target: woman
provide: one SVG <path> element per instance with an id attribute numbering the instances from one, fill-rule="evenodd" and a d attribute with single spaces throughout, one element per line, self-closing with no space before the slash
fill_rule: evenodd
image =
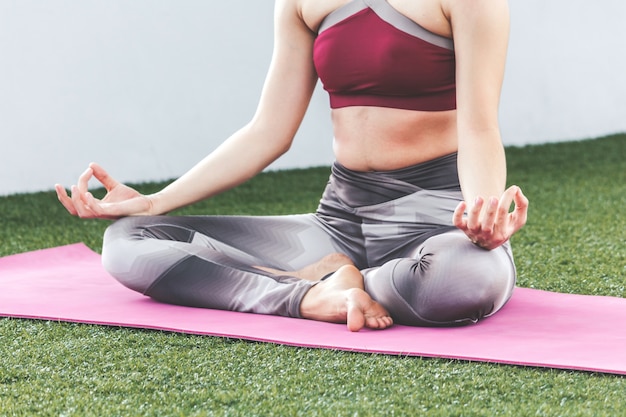
<path id="1" fill-rule="evenodd" d="M 275 49 L 256 114 L 250 122 L 179 179 L 156 194 L 143 195 L 111 178 L 103 168 L 92 163 L 69 194 L 57 184 L 58 198 L 71 214 L 84 218 L 119 219 L 106 230 L 103 247 L 103 262 L 108 271 L 126 286 L 163 302 L 347 323 L 349 330 L 388 328 L 393 322 L 411 325 L 442 326 L 469 324 L 498 311 L 510 297 L 515 283 L 515 270 L 508 240 L 526 221 L 528 201 L 516 185 L 505 190 L 506 165 L 497 119 L 508 37 L 508 7 L 505 0 L 277 0 L 275 8 Z M 210 197 L 252 178 L 289 149 L 310 100 L 318 75 L 330 95 L 336 163 L 316 214 L 254 217 L 215 216 L 187 217 L 160 216 L 175 209 Z M 109 191 L 101 201 L 87 191 L 87 182 L 93 176 Z"/>

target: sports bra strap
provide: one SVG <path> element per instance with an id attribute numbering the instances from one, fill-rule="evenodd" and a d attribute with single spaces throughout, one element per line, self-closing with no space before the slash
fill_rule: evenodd
<path id="1" fill-rule="evenodd" d="M 426 29 L 398 11 L 385 0 L 353 0 L 348 3 L 331 12 L 322 22 L 318 30 L 318 34 L 349 17 L 367 8 L 372 10 L 383 20 L 399 30 L 430 43 L 446 49 L 453 50 L 454 46 L 453 40 L 434 33 Z"/>
<path id="2" fill-rule="evenodd" d="M 318 34 L 330 27 L 351 16 L 368 7 L 364 0 L 353 0 L 348 3 L 334 10 L 325 17 L 320 25 L 318 29 Z"/>

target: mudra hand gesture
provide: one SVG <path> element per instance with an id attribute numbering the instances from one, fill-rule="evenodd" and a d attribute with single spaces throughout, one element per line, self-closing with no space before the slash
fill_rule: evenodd
<path id="1" fill-rule="evenodd" d="M 77 185 L 73 185 L 69 196 L 63 186 L 56 184 L 55 188 L 59 200 L 70 214 L 83 218 L 116 219 L 122 217 L 134 215 L 149 215 L 152 205 L 151 200 L 137 191 L 115 180 L 101 167 L 97 164 L 91 163 L 88 168 L 79 178 Z M 98 180 L 105 188 L 107 192 L 104 198 L 96 199 L 88 190 L 88 182 L 92 177 Z"/>
<path id="2" fill-rule="evenodd" d="M 473 243 L 482 248 L 489 250 L 496 248 L 504 243 L 526 223 L 529 202 L 518 186 L 512 186 L 503 193 L 500 199 L 492 197 L 486 201 L 481 197 L 476 198 L 474 205 L 470 208 L 466 217 L 464 214 L 468 204 L 463 200 L 457 207 L 453 216 L 453 224 L 467 235 Z M 510 205 L 515 204 L 514 210 L 509 212 Z"/>

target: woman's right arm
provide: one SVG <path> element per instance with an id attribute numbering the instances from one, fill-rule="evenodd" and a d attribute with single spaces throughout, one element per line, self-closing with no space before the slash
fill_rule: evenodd
<path id="1" fill-rule="evenodd" d="M 257 174 L 289 149 L 306 111 L 317 80 L 312 57 L 314 34 L 309 30 L 300 17 L 298 1 L 276 0 L 274 17 L 274 49 L 270 66 L 256 112 L 251 121 L 231 136 L 216 149 L 181 177 L 157 193 L 146 196 L 141 195 L 114 180 L 99 166 L 93 165 L 83 174 L 69 196 L 57 185 L 57 193 L 62 204 L 73 214 L 81 217 L 114 218 L 132 215 L 158 215 L 197 202 L 239 185 Z M 87 191 L 87 183 L 91 175 L 101 181 L 109 193 L 101 200 L 96 199 Z"/>

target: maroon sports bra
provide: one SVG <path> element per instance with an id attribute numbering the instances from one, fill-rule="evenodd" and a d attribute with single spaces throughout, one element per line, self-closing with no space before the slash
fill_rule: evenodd
<path id="1" fill-rule="evenodd" d="M 373 106 L 424 111 L 440 111 L 456 109 L 455 58 L 452 40 L 430 32 L 394 9 L 386 0 L 354 0 L 329 14 L 321 24 L 314 46 L 314 63 L 325 90 L 329 92 L 331 108 L 354 106 Z"/>

